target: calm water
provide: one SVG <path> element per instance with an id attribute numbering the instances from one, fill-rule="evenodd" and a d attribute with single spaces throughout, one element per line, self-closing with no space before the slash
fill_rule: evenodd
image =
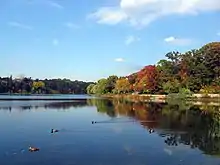
<path id="1" fill-rule="evenodd" d="M 5 99 L 23 99 L 21 98 L 26 99 L 49 99 L 47 98 L 52 99 L 86 99 L 93 98 L 92 96 L 86 95 L 82 95 L 78 94 L 80 95 L 70 94 L 44 94 L 42 95 L 38 94 L 32 95 L 28 95 L 12 94 L 13 95 L 7 94 L 1 94 L 0 97 L 0 99 L 4 98 Z"/>
<path id="2" fill-rule="evenodd" d="M 0 102 L 0 165 L 101 165 L 220 165 L 220 146 L 219 107 L 204 107 L 169 104 L 156 104 L 130 103 L 116 100 L 112 101 L 95 99 L 85 99 L 83 100 L 74 102 L 16 101 L 5 101 Z M 41 148 L 39 152 L 30 153 L 27 149 L 30 145 Z M 61 129 L 57 134 L 50 134 L 50 128 Z M 93 125 L 91 121 L 98 121 Z"/>

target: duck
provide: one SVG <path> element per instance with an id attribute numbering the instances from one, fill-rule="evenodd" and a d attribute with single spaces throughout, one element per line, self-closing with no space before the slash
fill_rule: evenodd
<path id="1" fill-rule="evenodd" d="M 156 132 L 152 129 L 150 129 L 149 132 L 150 134 Z"/>
<path id="2" fill-rule="evenodd" d="M 35 152 L 41 150 L 39 148 L 33 147 L 29 147 L 29 151 L 31 152 Z"/>
<path id="3" fill-rule="evenodd" d="M 55 133 L 60 131 L 59 130 L 53 129 L 51 129 L 51 133 Z"/>
<path id="4" fill-rule="evenodd" d="M 98 123 L 96 121 L 92 121 L 92 124 Z"/>

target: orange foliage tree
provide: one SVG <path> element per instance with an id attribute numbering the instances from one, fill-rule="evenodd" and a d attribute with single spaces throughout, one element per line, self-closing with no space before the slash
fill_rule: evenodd
<path id="1" fill-rule="evenodd" d="M 157 92 L 157 91 L 159 87 L 158 80 L 158 76 L 159 74 L 157 69 L 156 66 L 152 65 L 147 65 L 149 66 L 145 66 L 141 71 L 137 73 L 137 77 L 136 82 L 134 85 L 135 92 L 136 91 L 137 91 L 141 93 L 152 93 Z"/>

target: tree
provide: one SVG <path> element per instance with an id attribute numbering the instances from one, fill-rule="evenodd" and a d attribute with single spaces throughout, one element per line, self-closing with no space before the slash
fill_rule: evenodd
<path id="1" fill-rule="evenodd" d="M 107 79 L 106 86 L 106 93 L 112 93 L 112 92 L 115 87 L 116 82 L 118 79 L 118 77 L 114 75 L 113 76 L 109 76 Z"/>
<path id="2" fill-rule="evenodd" d="M 97 90 L 98 86 L 96 83 L 91 90 L 92 95 L 93 94 L 97 94 Z"/>
<path id="3" fill-rule="evenodd" d="M 135 91 L 137 91 L 143 93 L 153 93 L 157 92 L 159 88 L 158 77 L 159 73 L 156 67 L 157 66 L 151 65 L 147 65 L 149 66 L 145 66 L 141 71 L 137 73 L 137 77 L 136 82 L 134 86 Z"/>
<path id="4" fill-rule="evenodd" d="M 20 78 L 13 79 L 12 76 L 11 77 L 7 77 L 1 78 L 0 76 L 0 93 L 5 93 L 9 92 L 14 93 L 24 93 L 22 92 L 32 93 L 32 88 L 34 93 L 35 92 L 43 92 L 49 94 L 53 94 L 58 93 L 67 94 L 71 93 L 82 94 L 86 93 L 86 88 L 91 84 L 95 84 L 91 82 L 76 81 L 72 81 L 68 79 L 53 79 L 37 80 L 39 79 L 34 80 L 33 81 L 31 77 L 29 78 L 22 76 L 18 77 Z"/>
<path id="5" fill-rule="evenodd" d="M 95 85 L 96 84 L 91 84 L 87 87 L 86 91 L 87 89 L 87 94 L 94 94 L 93 91 L 94 93 L 93 89 Z"/>
<path id="6" fill-rule="evenodd" d="M 12 93 L 13 91 L 13 85 L 12 74 L 8 80 L 8 84 L 9 92 Z"/>
<path id="7" fill-rule="evenodd" d="M 41 90 L 42 93 L 42 89 L 45 87 L 45 83 L 41 81 L 37 80 L 33 82 L 33 90 L 38 92 L 39 94 Z"/>
<path id="8" fill-rule="evenodd" d="M 214 42 L 207 44 L 203 46 L 203 47 L 199 49 L 199 52 L 202 57 L 204 60 L 204 64 L 208 69 L 210 71 L 209 74 L 210 78 L 215 79 L 220 77 L 220 42 Z"/>
<path id="9" fill-rule="evenodd" d="M 173 93 L 178 93 L 180 88 L 180 84 L 178 80 L 172 80 L 174 81 L 169 81 L 163 84 L 163 88 L 164 92 L 168 93 L 166 94 Z"/>
<path id="10" fill-rule="evenodd" d="M 115 89 L 116 93 L 128 93 L 130 90 L 130 84 L 128 78 L 121 78 L 116 81 Z"/>
<path id="11" fill-rule="evenodd" d="M 107 93 L 107 87 L 106 89 L 107 85 L 107 79 L 103 79 L 105 78 L 98 80 L 97 85 L 95 88 L 96 88 L 95 93 L 96 94 L 103 94 Z"/>
<path id="12" fill-rule="evenodd" d="M 181 70 L 180 75 L 182 82 L 182 86 L 184 86 L 195 92 L 198 92 L 201 88 L 203 86 L 211 83 L 213 79 L 211 76 L 211 74 L 210 69 L 206 66 L 205 62 L 204 58 L 205 59 L 200 50 L 191 50 L 182 55 Z"/>
<path id="13" fill-rule="evenodd" d="M 132 74 L 127 77 L 129 82 L 131 85 L 135 84 L 136 81 L 138 76 L 138 73 L 133 73 L 135 74 Z"/>

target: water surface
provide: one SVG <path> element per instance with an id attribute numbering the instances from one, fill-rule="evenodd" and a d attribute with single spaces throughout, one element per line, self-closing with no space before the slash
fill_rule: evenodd
<path id="1" fill-rule="evenodd" d="M 12 95 L 8 94 L 0 94 L 0 100 L 3 99 L 17 100 L 28 99 L 34 99 L 32 100 L 41 99 L 52 99 L 50 100 L 55 99 L 61 99 L 59 100 L 66 99 L 86 99 L 93 98 L 95 97 L 83 94 L 77 94 L 79 95 L 73 94 L 10 94 Z"/>
<path id="2" fill-rule="evenodd" d="M 219 106 L 214 106 L 210 107 L 202 106 L 177 105 L 149 103 L 132 103 L 116 100 L 85 99 L 80 101 L 52 101 L 0 101 L 0 128 L 1 132 L 0 141 L 0 164 L 3 165 L 40 165 L 118 165 L 203 165 L 219 165 L 220 161 Z M 40 152 L 31 153 L 27 150 L 29 146 L 35 146 L 40 148 Z M 55 128 L 61 130 L 56 134 L 50 134 L 50 128 Z M 92 125 L 92 121 L 98 122 Z"/>

